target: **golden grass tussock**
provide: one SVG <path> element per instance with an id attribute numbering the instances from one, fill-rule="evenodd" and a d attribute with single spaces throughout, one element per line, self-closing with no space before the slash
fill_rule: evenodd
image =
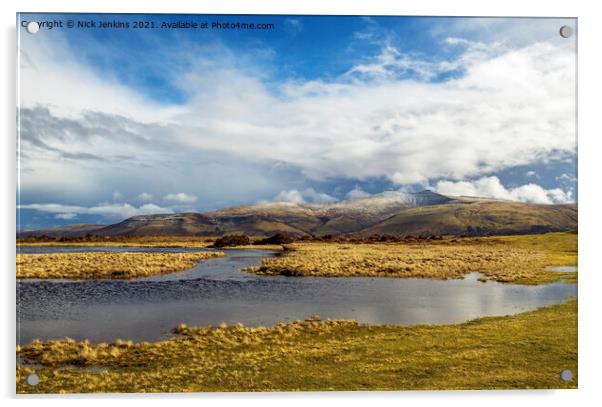
<path id="1" fill-rule="evenodd" d="M 34 278 L 45 279 L 49 278 L 62 279 L 127 279 L 181 271 L 194 267 L 198 261 L 210 258 L 224 256 L 223 252 L 166 253 L 145 253 L 123 252 L 119 253 L 107 252 L 88 252 L 84 253 L 59 253 L 37 254 L 17 254 L 16 263 L 17 278 Z"/>
<path id="2" fill-rule="evenodd" d="M 200 241 L 170 240 L 166 241 L 158 240 L 145 241 L 143 240 L 139 242 L 130 241 L 120 242 L 37 242 L 32 243 L 30 242 L 17 243 L 17 247 L 53 246 L 54 247 L 66 246 L 87 247 L 96 247 L 100 246 L 113 247 L 120 247 L 175 248 L 210 248 L 213 244 L 213 240 L 209 241 Z M 279 251 L 283 250 L 283 246 L 275 244 L 267 245 L 251 245 L 231 246 L 220 247 L 221 249 L 262 250 L 270 250 Z"/>
<path id="3" fill-rule="evenodd" d="M 97 246 L 120 247 L 154 247 L 177 248 L 206 248 L 212 245 L 215 239 L 203 238 L 198 238 L 187 236 L 176 237 L 166 236 L 139 236 L 141 237 L 127 238 L 101 239 L 88 241 L 76 240 L 44 240 L 36 241 L 23 239 L 17 240 L 17 247 L 22 246 L 53 246 L 57 247 L 64 246 L 75 246 L 82 247 Z"/>
<path id="4" fill-rule="evenodd" d="M 81 238 L 72 238 L 68 239 L 52 238 L 17 238 L 17 247 L 38 246 L 52 246 L 57 247 L 66 246 L 89 247 L 99 246 L 116 247 L 153 247 L 176 248 L 210 248 L 215 242 L 217 237 L 175 236 L 142 236 L 120 237 L 118 236 L 108 237 L 97 236 L 91 239 Z M 249 249 L 282 250 L 281 244 L 254 244 L 263 239 L 257 236 L 250 236 L 250 244 L 224 248 Z"/>
<path id="5" fill-rule="evenodd" d="M 263 259 L 261 265 L 247 270 L 262 275 L 313 276 L 345 277 L 353 276 L 419 278 L 430 278 L 437 279 L 460 278 L 470 272 L 482 272 L 486 278 L 498 281 L 531 284 L 550 282 L 568 278 L 576 280 L 576 273 L 560 273 L 547 270 L 546 267 L 552 265 L 575 265 L 577 260 L 576 234 L 568 233 L 552 233 L 543 235 L 513 237 L 448 239 L 415 243 L 381 243 L 359 244 L 329 243 L 294 243 L 281 256 Z"/>
<path id="6" fill-rule="evenodd" d="M 317 317 L 273 327 L 245 327 L 241 325 L 206 328 L 191 328 L 181 323 L 175 330 L 176 334 L 172 339 L 154 343 L 122 341 L 94 344 L 87 341 L 78 342 L 71 339 L 43 342 L 35 341 L 18 349 L 18 356 L 25 364 L 17 366 L 17 393 L 249 391 L 455 389 L 568 388 L 577 388 L 577 300 L 571 300 L 566 303 L 513 316 L 483 318 L 461 324 L 432 326 L 360 325 L 352 321 L 322 321 Z M 561 381 L 559 375 L 563 369 L 571 369 L 576 378 L 569 382 Z M 34 371 L 41 379 L 36 387 L 26 384 L 25 378 Z"/>

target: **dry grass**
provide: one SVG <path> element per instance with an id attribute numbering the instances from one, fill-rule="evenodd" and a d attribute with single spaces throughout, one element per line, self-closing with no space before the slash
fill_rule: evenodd
<path id="1" fill-rule="evenodd" d="M 429 326 L 360 325 L 350 321 L 320 321 L 316 318 L 269 328 L 246 328 L 242 326 L 213 328 L 189 328 L 182 324 L 177 327 L 178 336 L 168 341 L 135 344 L 126 341 L 98 344 L 69 340 L 42 342 L 37 341 L 17 350 L 18 356 L 41 366 L 36 368 L 17 365 L 17 393 L 94 392 L 143 392 L 357 390 L 562 388 L 577 388 L 577 300 L 572 300 L 567 303 L 509 317 L 484 318 L 457 325 Z M 571 369 L 576 378 L 567 383 L 560 381 L 559 374 L 562 369 Z M 40 383 L 32 388 L 25 383 L 26 376 L 33 371 L 40 377 Z"/>
<path id="2" fill-rule="evenodd" d="M 211 238 L 199 238 L 184 236 L 180 237 L 176 236 L 142 236 L 133 238 L 124 238 L 102 239 L 86 241 L 75 240 L 73 241 L 58 241 L 54 240 L 30 241 L 23 239 L 17 241 L 17 247 L 24 246 L 76 246 L 85 247 L 89 246 L 132 247 L 154 247 L 177 248 L 206 248 L 212 245 L 215 239 Z"/>
<path id="3" fill-rule="evenodd" d="M 212 246 L 215 239 L 201 241 L 191 238 L 187 242 L 184 237 L 180 239 L 161 240 L 153 239 L 142 239 L 139 241 L 104 241 L 82 242 L 18 242 L 16 247 L 39 246 L 51 246 L 58 247 L 62 246 L 91 247 L 105 246 L 110 247 L 123 247 L 176 248 L 208 248 Z M 271 250 L 282 250 L 282 245 L 252 245 L 247 245 L 227 247 L 222 247 L 222 249 L 240 249 Z"/>
<path id="4" fill-rule="evenodd" d="M 60 253 L 38 254 L 17 254 L 16 263 L 17 278 L 28 278 L 85 279 L 100 279 L 104 278 L 121 279 L 126 279 L 180 271 L 194 267 L 198 261 L 214 257 L 223 256 L 223 252 L 168 253 L 134 253 L 89 252 L 85 253 Z"/>
<path id="5" fill-rule="evenodd" d="M 280 245 L 271 244 L 269 245 L 248 245 L 232 246 L 228 246 L 220 247 L 220 249 L 247 250 L 263 250 L 282 251 L 284 246 Z"/>
<path id="6" fill-rule="evenodd" d="M 342 277 L 349 276 L 434 278 L 435 279 L 461 278 L 467 273 L 477 271 L 483 273 L 487 278 L 502 282 L 510 282 L 532 284 L 549 282 L 567 278 L 576 279 L 576 273 L 561 273 L 545 270 L 548 265 L 575 265 L 577 260 L 577 235 L 572 233 L 550 233 L 543 235 L 491 238 L 449 239 L 408 244 L 398 243 L 353 244 L 331 243 L 296 243 L 290 246 L 283 256 L 264 259 L 261 266 L 247 270 L 262 275 L 316 276 Z"/>
<path id="7" fill-rule="evenodd" d="M 505 236 L 486 238 L 488 240 L 505 244 L 511 246 L 546 252 L 548 256 L 549 264 L 553 266 L 576 265 L 578 258 L 578 236 L 576 232 L 566 232 L 562 233 L 553 233 L 534 235 Z"/>

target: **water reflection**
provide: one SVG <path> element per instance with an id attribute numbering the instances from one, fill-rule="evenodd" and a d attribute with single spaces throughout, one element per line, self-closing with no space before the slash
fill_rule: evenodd
<path id="1" fill-rule="evenodd" d="M 383 278 L 263 277 L 237 271 L 243 268 L 258 264 L 262 258 L 275 253 L 262 250 L 227 250 L 227 257 L 207 260 L 188 271 L 127 281 L 19 281 L 18 286 L 18 342 L 24 344 L 36 338 L 44 339 L 70 337 L 95 341 L 111 341 L 117 338 L 152 341 L 168 337 L 171 328 L 181 321 L 191 325 L 217 325 L 222 322 L 233 324 L 240 321 L 247 325 L 272 325 L 316 315 L 326 318 L 354 319 L 362 323 L 428 324 L 456 323 L 483 316 L 512 314 L 559 302 L 577 295 L 577 285 L 559 283 L 531 286 L 478 281 L 479 273 L 471 273 L 461 280 L 440 280 Z M 47 252 L 55 249 L 36 248 L 37 252 Z M 123 251 L 123 248 L 109 248 L 103 250 Z"/>
<path id="2" fill-rule="evenodd" d="M 551 271 L 558 272 L 566 273 L 573 272 L 577 272 L 577 266 L 550 266 L 546 268 Z"/>

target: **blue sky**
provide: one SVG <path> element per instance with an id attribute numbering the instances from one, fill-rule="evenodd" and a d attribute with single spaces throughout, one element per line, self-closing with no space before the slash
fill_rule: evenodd
<path id="1" fill-rule="evenodd" d="M 136 214 L 204 210 L 265 201 L 326 202 L 378 193 L 388 189 L 419 190 L 427 188 L 451 195 L 470 194 L 539 203 L 576 202 L 575 75 L 575 37 L 566 40 L 558 35 L 560 25 L 576 26 L 572 19 L 435 18 L 407 17 L 252 16 L 20 14 L 23 21 L 146 21 L 155 23 L 183 21 L 208 22 L 272 23 L 275 29 L 262 30 L 202 29 L 43 29 L 34 36 L 19 28 L 20 229 L 76 223 L 112 223 Z"/>

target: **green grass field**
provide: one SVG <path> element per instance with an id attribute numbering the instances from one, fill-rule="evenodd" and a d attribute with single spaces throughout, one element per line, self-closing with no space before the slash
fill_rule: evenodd
<path id="1" fill-rule="evenodd" d="M 457 325 L 429 326 L 362 325 L 349 321 L 324 321 L 310 320 L 268 328 L 223 327 L 219 328 L 188 328 L 180 325 L 177 337 L 163 342 L 133 344 L 122 340 L 111 344 L 92 344 L 70 340 L 32 343 L 16 352 L 41 368 L 17 367 L 17 391 L 21 393 L 106 392 L 275 391 L 465 389 L 577 388 L 577 300 L 572 300 L 566 303 L 513 316 L 484 318 Z M 25 383 L 26 376 L 33 372 L 39 375 L 40 383 L 33 388 Z M 571 369 L 575 378 L 566 384 L 558 376 L 563 369 Z"/>

